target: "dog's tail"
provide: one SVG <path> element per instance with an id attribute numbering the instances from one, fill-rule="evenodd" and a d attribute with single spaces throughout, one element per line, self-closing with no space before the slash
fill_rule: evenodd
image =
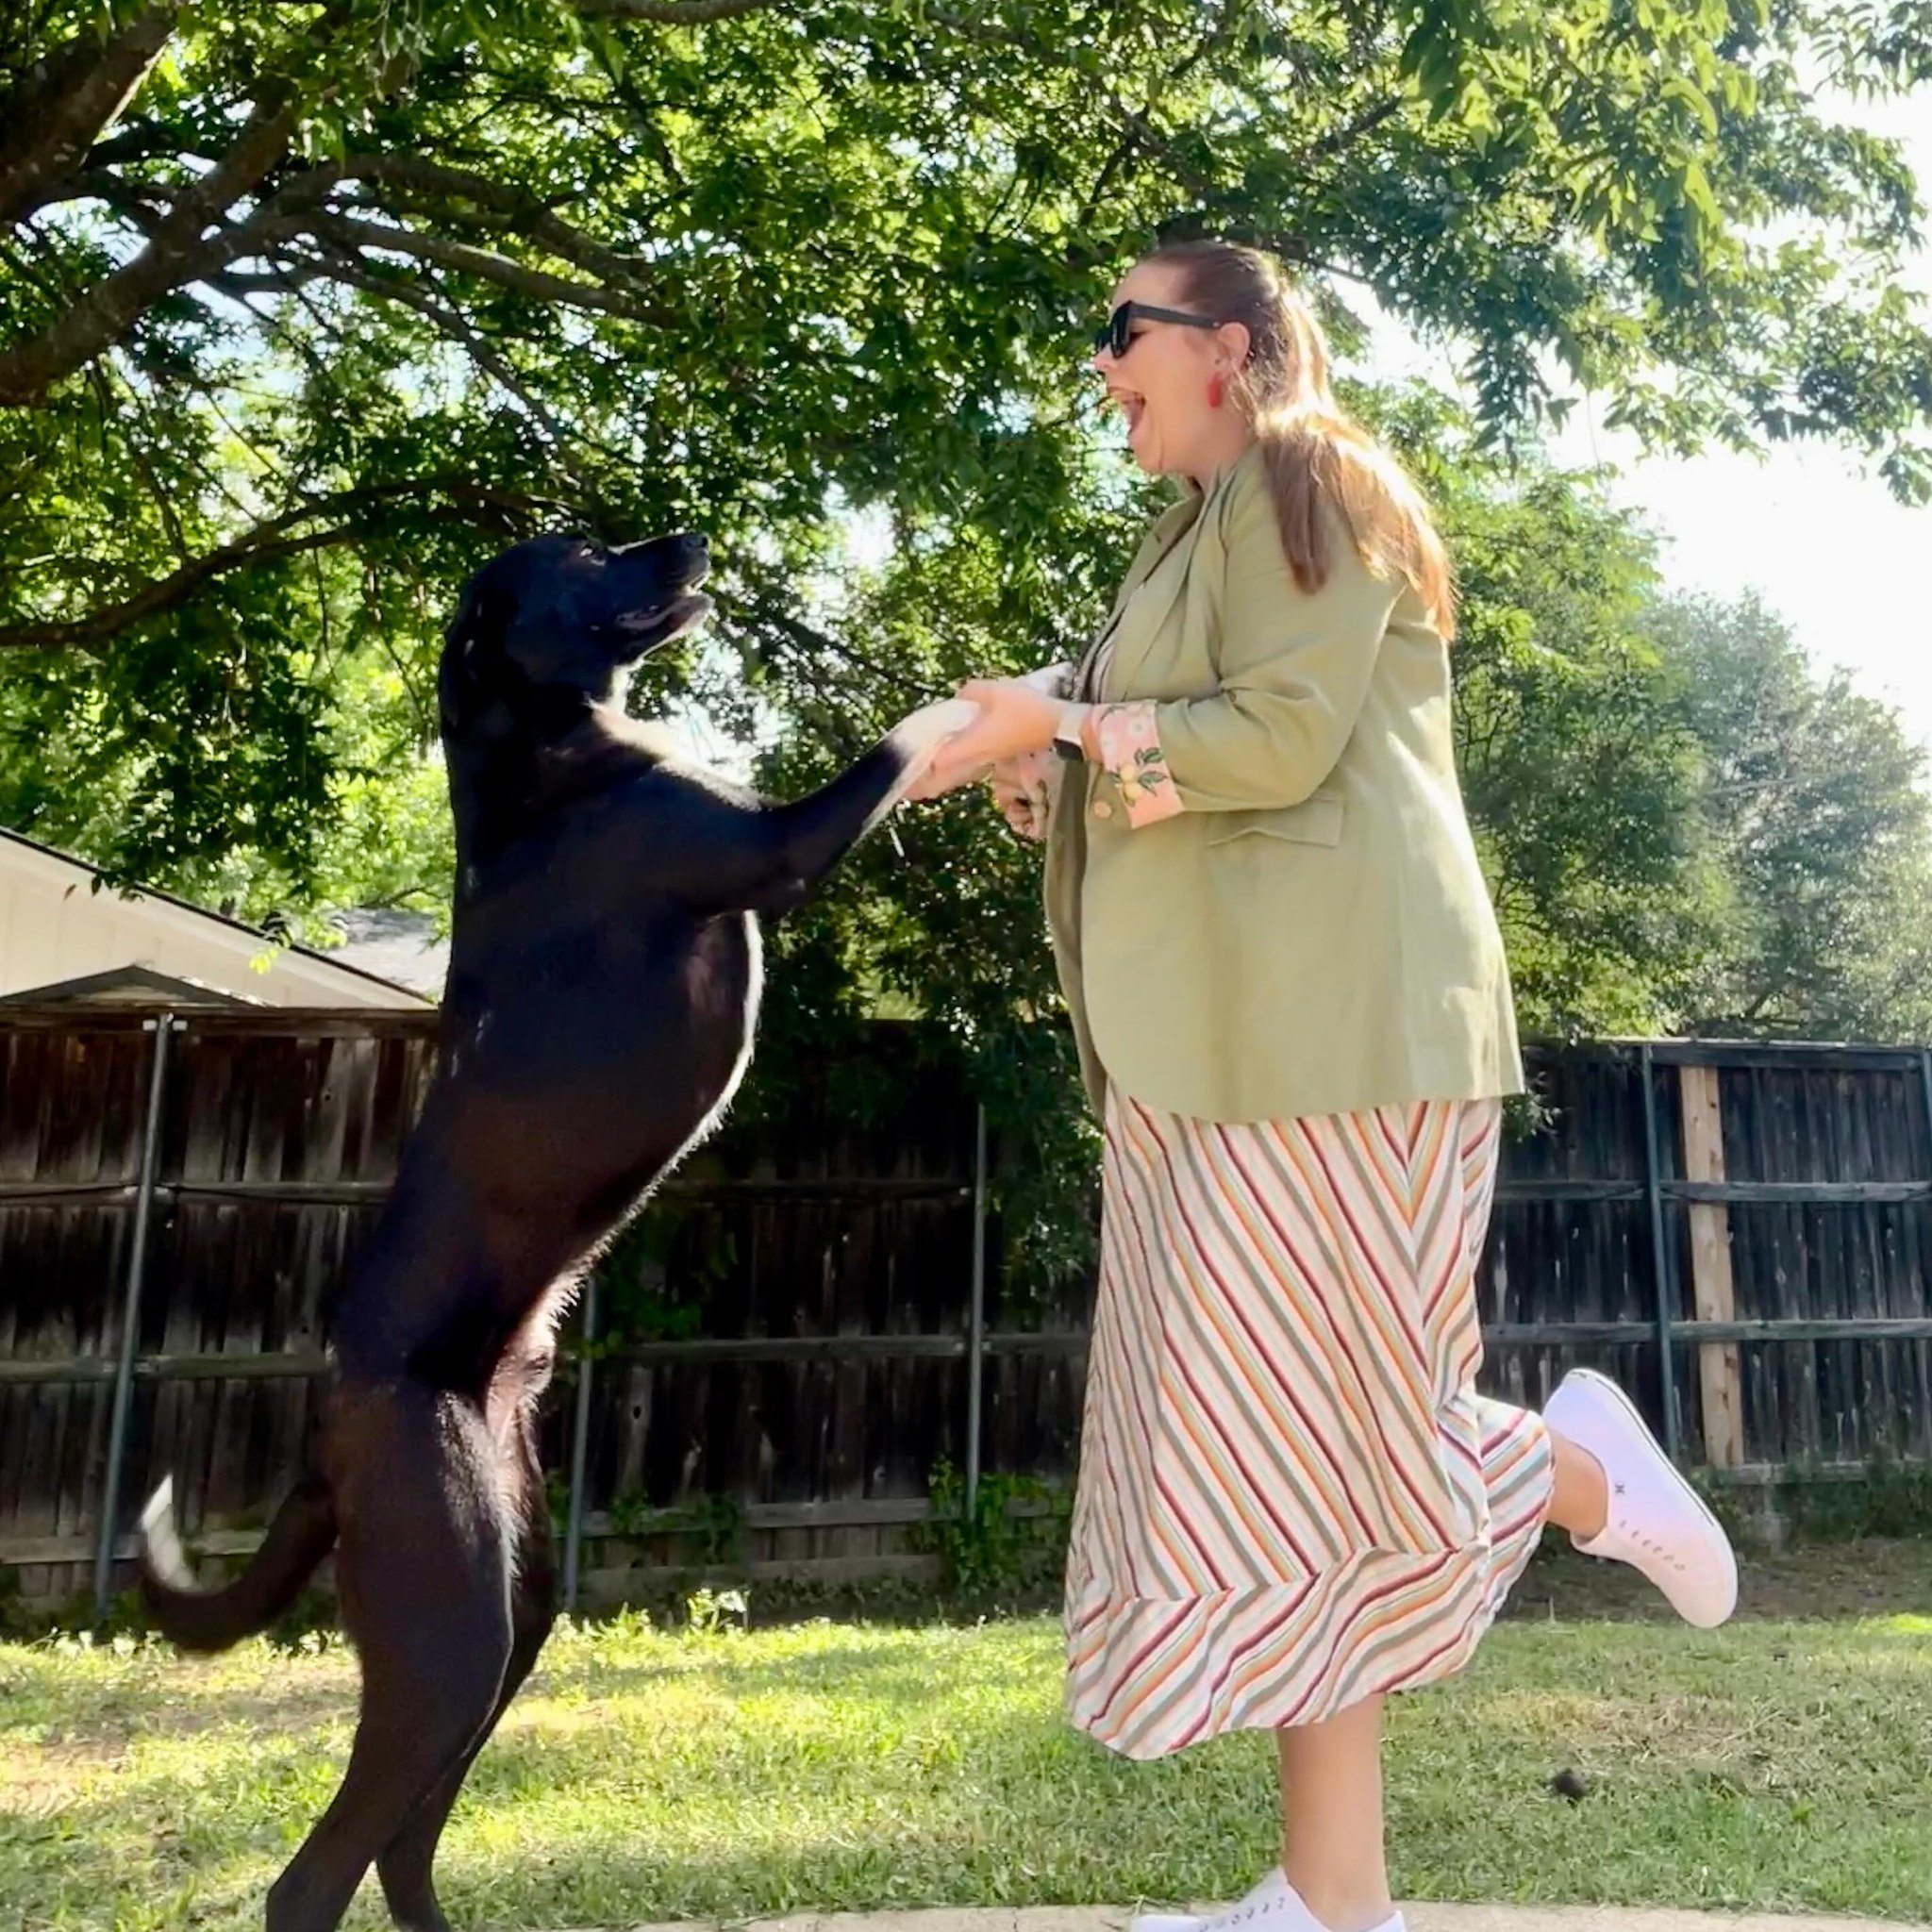
<path id="1" fill-rule="evenodd" d="M 205 1591 L 197 1587 L 175 1526 L 171 1478 L 164 1478 L 142 1511 L 140 1576 L 142 1594 L 151 1616 L 164 1634 L 180 1648 L 196 1652 L 218 1652 L 266 1627 L 289 1607 L 337 1540 L 337 1524 L 330 1491 L 320 1476 L 310 1473 L 298 1482 L 275 1516 L 261 1544 L 239 1576 L 223 1588 Z"/>

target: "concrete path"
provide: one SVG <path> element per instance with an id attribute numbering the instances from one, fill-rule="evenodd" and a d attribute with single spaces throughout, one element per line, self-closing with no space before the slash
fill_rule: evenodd
<path id="1" fill-rule="evenodd" d="M 1653 1909 L 1424 1904 L 1404 1908 L 1408 1932 L 1912 1932 L 1895 1922 L 1762 1914 L 1736 1915 Z M 1096 1907 L 1039 1907 L 1023 1909 L 981 1908 L 794 1916 L 753 1923 L 743 1932 L 1124 1932 L 1129 1913 L 1122 1909 Z M 634 1932 L 700 1932 L 690 1924 L 638 1927 Z"/>

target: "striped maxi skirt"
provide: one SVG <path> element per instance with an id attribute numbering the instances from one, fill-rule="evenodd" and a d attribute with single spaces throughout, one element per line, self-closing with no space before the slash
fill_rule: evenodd
<path id="1" fill-rule="evenodd" d="M 1107 1103 L 1102 1255 L 1067 1580 L 1068 1714 L 1073 1724 L 1130 1758 L 1155 1757 L 1230 1729 L 1310 1724 L 1371 1695 L 1415 1688 L 1463 1667 L 1533 1551 L 1550 1504 L 1554 1463 L 1541 1419 L 1474 1392 L 1481 1351 L 1474 1286 L 1498 1164 L 1500 1102 L 1441 1102 L 1248 1125 L 1207 1123 L 1154 1111 L 1112 1091 Z"/>

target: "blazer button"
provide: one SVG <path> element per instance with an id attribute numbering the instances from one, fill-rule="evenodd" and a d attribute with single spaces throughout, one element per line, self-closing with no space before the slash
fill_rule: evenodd
<path id="1" fill-rule="evenodd" d="M 1095 817 L 1105 819 L 1111 816 L 1113 808 L 1110 803 L 1104 799 L 1094 803 L 1092 812 Z"/>

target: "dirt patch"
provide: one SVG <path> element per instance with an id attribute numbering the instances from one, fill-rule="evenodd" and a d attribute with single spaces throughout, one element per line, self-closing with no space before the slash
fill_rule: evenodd
<path id="1" fill-rule="evenodd" d="M 0 1815 L 36 1820 L 48 1818 L 81 1798 L 94 1774 L 120 1768 L 125 1753 L 114 1742 L 64 1742 L 44 1746 L 10 1744 L 7 1755 L 0 1758 Z"/>

